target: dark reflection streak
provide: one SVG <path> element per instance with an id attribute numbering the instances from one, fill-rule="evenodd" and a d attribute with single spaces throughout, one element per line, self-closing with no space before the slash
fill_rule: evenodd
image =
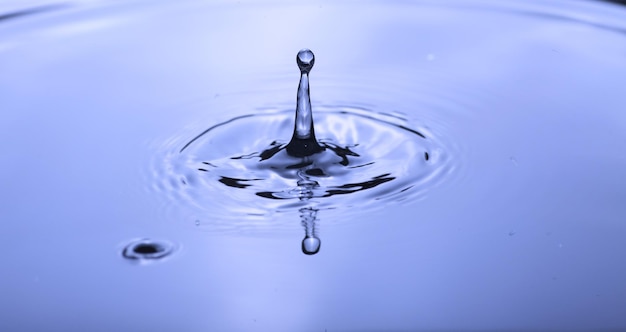
<path id="1" fill-rule="evenodd" d="M 253 114 L 249 114 L 247 115 L 239 116 L 231 119 L 227 121 L 217 124 L 207 129 L 195 137 L 182 147 L 179 153 L 181 153 L 190 145 L 208 132 L 216 128 L 230 123 L 237 120 L 254 116 Z"/>
<path id="2" fill-rule="evenodd" d="M 267 191 L 263 192 L 259 192 L 255 193 L 257 196 L 265 198 L 276 199 L 290 199 L 285 197 L 285 198 L 274 196 L 274 193 L 272 192 Z"/>
<path id="3" fill-rule="evenodd" d="M 394 123 L 388 123 L 397 127 L 413 133 L 425 139 L 427 137 L 421 133 L 417 131 L 402 125 L 392 124 Z"/>
<path id="4" fill-rule="evenodd" d="M 328 188 L 323 195 L 307 197 L 309 198 L 316 197 L 330 197 L 336 195 L 349 194 L 373 188 L 387 182 L 392 181 L 396 178 L 389 175 L 392 174 L 382 174 L 384 175 L 377 176 L 368 181 L 347 184 Z M 295 197 L 281 197 L 276 195 L 282 192 L 261 191 L 254 194 L 261 197 L 279 200 L 292 199 Z M 249 185 L 236 183 L 242 187 L 240 187 L 233 185 L 228 186 L 239 188 L 244 188 Z M 302 200 L 304 197 L 297 197 Z M 225 184 L 227 184 L 221 180 L 219 181 Z"/>
<path id="5" fill-rule="evenodd" d="M 595 22 L 586 21 L 579 19 L 571 17 L 556 15 L 558 14 L 536 12 L 526 11 L 518 11 L 517 14 L 534 17 L 544 18 L 550 20 L 562 21 L 569 22 L 579 23 L 591 26 L 598 29 L 611 31 L 616 32 L 622 34 L 626 34 L 626 29 L 616 27 Z"/>
<path id="6" fill-rule="evenodd" d="M 600 0 L 606 2 L 613 3 L 621 5 L 626 5 L 626 0 Z"/>
<path id="7" fill-rule="evenodd" d="M 355 166 L 351 166 L 348 168 L 359 168 L 369 166 L 374 164 L 376 162 L 371 162 L 364 164 Z"/>
<path id="8" fill-rule="evenodd" d="M 382 178 L 378 177 L 372 180 L 359 183 L 342 185 L 342 186 L 335 187 L 336 189 L 327 190 L 325 195 L 322 197 L 329 197 L 334 195 L 347 194 L 369 189 L 377 186 L 384 183 L 391 181 L 395 179 L 395 177 L 390 177 Z"/>
<path id="9" fill-rule="evenodd" d="M 313 163 L 314 162 L 305 160 L 300 163 L 292 165 L 287 166 L 284 168 L 289 169 L 299 169 L 304 168 L 313 164 Z"/>
<path id="10" fill-rule="evenodd" d="M 229 158 L 235 160 L 244 159 L 251 159 L 255 157 L 257 157 L 257 153 L 250 153 L 250 154 L 234 157 Z"/>
<path id="11" fill-rule="evenodd" d="M 3 23 L 9 20 L 16 19 L 21 17 L 30 16 L 37 14 L 58 10 L 65 8 L 70 7 L 70 5 L 65 3 L 66 4 L 54 4 L 26 9 L 16 11 L 7 13 L 0 14 L 0 23 Z"/>
<path id="12" fill-rule="evenodd" d="M 239 188 L 245 188 L 251 186 L 250 184 L 240 183 L 242 182 L 255 181 L 260 179 L 239 179 L 222 176 L 218 181 L 230 187 Z"/>
<path id="13" fill-rule="evenodd" d="M 284 146 L 281 145 L 276 142 L 274 142 L 272 143 L 273 147 L 269 149 L 264 151 L 259 155 L 260 159 L 260 161 L 266 160 L 270 158 L 280 151 Z"/>

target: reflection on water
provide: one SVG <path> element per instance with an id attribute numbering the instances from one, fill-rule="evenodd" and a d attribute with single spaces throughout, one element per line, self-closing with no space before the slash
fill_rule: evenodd
<path id="1" fill-rule="evenodd" d="M 626 326 L 622 308 L 626 307 L 625 223 L 626 170 L 624 113 L 626 77 L 625 8 L 592 1 L 448 1 L 290 4 L 249 2 L 139 1 L 77 3 L 72 8 L 15 16 L 0 23 L 0 165 L 0 249 L 7 254 L 0 279 L 0 331 L 88 330 L 92 331 L 159 330 L 210 331 L 511 330 L 623 330 Z M 294 66 L 293 52 L 304 47 L 315 50 L 316 62 L 310 78 L 315 137 L 325 152 L 295 158 L 284 151 L 294 132 L 295 85 L 300 77 Z M 169 259 L 145 260 L 159 264 L 128 264 L 118 243 L 135 239 L 161 239 L 175 245 Z M 149 256 L 164 251 L 152 241 L 127 249 L 127 255 Z"/>
<path id="2" fill-rule="evenodd" d="M 21 18 L 28 16 L 40 14 L 51 11 L 65 9 L 69 7 L 68 5 L 60 4 L 56 4 L 44 5 L 36 7 L 29 7 L 25 8 L 21 7 L 25 4 L 21 4 L 20 9 L 12 10 L 5 10 L 4 12 L 0 11 L 0 24 L 10 20 Z"/>

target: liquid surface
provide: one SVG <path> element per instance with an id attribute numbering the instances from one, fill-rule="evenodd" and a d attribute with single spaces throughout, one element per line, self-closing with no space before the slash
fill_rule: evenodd
<path id="1" fill-rule="evenodd" d="M 174 204 L 189 210 L 191 205 L 227 219 L 235 209 L 250 214 L 270 214 L 309 205 L 314 201 L 316 205 L 327 209 L 382 208 L 385 201 L 399 201 L 422 195 L 453 167 L 445 163 L 449 153 L 437 138 L 406 127 L 401 119 L 364 110 L 337 106 L 317 107 L 316 120 L 319 140 L 325 151 L 306 157 L 292 157 L 286 150 L 288 140 L 280 140 L 280 134 L 288 133 L 293 121 L 293 111 L 264 110 L 257 115 L 245 115 L 214 126 L 192 140 L 182 151 L 175 149 L 166 152 L 165 157 L 158 155 L 155 163 L 166 161 L 159 172 L 161 191 L 168 191 Z M 227 196 L 227 199 L 213 200 L 215 193 Z M 236 228 L 238 224 L 229 219 L 228 224 Z M 241 135 L 256 131 L 256 136 Z"/>
<path id="2" fill-rule="evenodd" d="M 287 4 L 282 3 L 166 1 L 87 2 L 41 10 L 14 6 L 0 16 L 0 80 L 0 184 L 0 249 L 7 254 L 0 278 L 0 331 L 88 330 L 92 331 L 159 330 L 172 326 L 184 331 L 539 330 L 623 330 L 626 326 L 622 308 L 626 307 L 626 223 L 625 132 L 626 10 L 615 5 L 585 1 L 450 1 Z M 290 143 L 299 77 L 293 54 L 305 46 L 315 51 L 315 66 L 310 73 L 310 92 L 316 139 L 335 157 L 344 151 L 348 166 L 331 160 L 329 167 L 272 170 L 274 160 L 291 159 L 278 154 L 260 162 L 262 152 Z M 130 239 L 152 239 L 182 246 L 156 264 L 132 264 L 122 254 Z M 133 254 L 152 255 L 160 249 L 139 244 Z M 394 178 L 366 189 L 365 182 Z"/>

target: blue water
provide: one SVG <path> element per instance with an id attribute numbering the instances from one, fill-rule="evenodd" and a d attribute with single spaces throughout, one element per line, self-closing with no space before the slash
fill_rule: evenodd
<path id="1" fill-rule="evenodd" d="M 281 3 L 176 1 L 75 2 L 0 19 L 0 251 L 5 253 L 0 274 L 0 331 L 109 331 L 113 330 L 208 331 L 626 330 L 626 241 L 626 179 L 625 175 L 626 106 L 626 8 L 593 1 L 431 1 Z M 266 126 L 242 123 L 237 132 L 226 130 L 217 138 L 255 147 L 290 138 L 299 75 L 294 54 L 305 47 L 315 51 L 316 63 L 310 75 L 312 108 L 321 123 L 345 125 L 315 127 L 317 137 L 379 143 L 378 137 L 361 132 L 398 134 L 367 121 L 351 126 L 336 118 L 338 109 L 398 121 L 431 139 L 411 151 L 434 151 L 430 160 L 397 158 L 394 167 L 415 163 L 405 171 L 442 170 L 415 182 L 411 176 L 400 177 L 417 186 L 403 193 L 367 191 L 324 199 L 314 217 L 322 246 L 317 255 L 302 254 L 303 220 L 312 217 L 303 205 L 261 198 L 248 191 L 222 185 L 187 165 L 208 158 L 178 153 L 184 145 L 208 128 L 246 114 Z M 157 259 L 124 259 L 124 249 L 142 239 L 168 245 L 171 253 Z M 0 13 L 11 13 L 24 7 L 11 3 L 0 5 Z M 221 150 L 198 145 L 199 152 L 221 156 Z M 182 186 L 181 177 L 198 181 Z M 393 148 L 396 138 L 383 141 Z"/>

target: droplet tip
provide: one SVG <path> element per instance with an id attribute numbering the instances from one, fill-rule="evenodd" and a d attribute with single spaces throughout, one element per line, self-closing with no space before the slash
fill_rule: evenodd
<path id="1" fill-rule="evenodd" d="M 315 59 L 314 55 L 312 51 L 308 49 L 303 49 L 298 52 L 297 57 L 297 63 L 300 70 L 302 74 L 310 72 L 314 64 L 315 60 Z"/>

